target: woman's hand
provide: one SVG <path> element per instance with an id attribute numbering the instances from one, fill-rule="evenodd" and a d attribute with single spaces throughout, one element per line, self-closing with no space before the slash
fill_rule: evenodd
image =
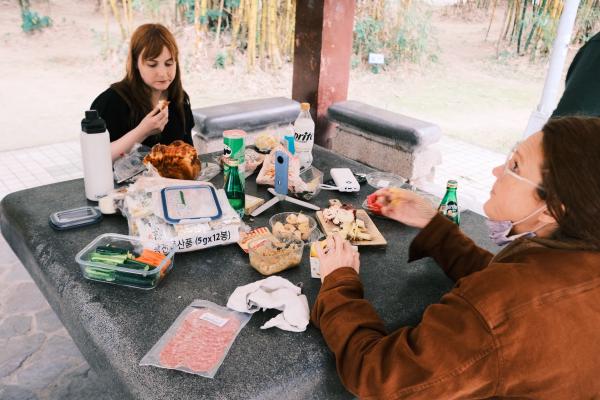
<path id="1" fill-rule="evenodd" d="M 145 116 L 138 126 L 138 129 L 141 131 L 145 138 L 162 132 L 168 121 L 168 107 L 164 107 L 161 111 L 160 105 L 157 105 L 150 113 Z"/>
<path id="2" fill-rule="evenodd" d="M 320 267 L 321 281 L 323 281 L 327 275 L 340 268 L 347 267 L 352 267 L 358 274 L 360 265 L 359 255 L 358 251 L 354 250 L 350 242 L 342 239 L 340 235 L 336 234 L 327 238 L 326 249 L 323 249 L 321 245 L 316 245 L 316 250 L 320 263 Z"/>
<path id="3" fill-rule="evenodd" d="M 396 188 L 384 188 L 374 193 L 377 195 L 377 203 L 381 208 L 380 213 L 387 217 L 412 227 L 423 228 L 427 225 L 436 214 L 436 210 L 428 200 L 422 196 L 412 191 Z"/>

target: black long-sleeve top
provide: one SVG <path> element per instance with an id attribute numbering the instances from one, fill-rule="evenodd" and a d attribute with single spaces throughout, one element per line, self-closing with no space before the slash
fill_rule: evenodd
<path id="1" fill-rule="evenodd" d="M 100 116 L 105 120 L 110 137 L 110 141 L 112 142 L 117 140 L 136 127 L 141 121 L 133 121 L 131 115 L 131 111 L 126 101 L 113 89 L 109 88 L 98 96 L 93 102 L 90 108 L 97 110 Z M 176 140 L 182 140 L 187 143 L 193 145 L 191 131 L 194 125 L 194 121 L 189 101 L 184 102 L 184 120 L 182 120 L 175 104 L 172 102 L 168 105 L 169 109 L 169 114 L 168 121 L 162 133 L 148 137 L 142 144 L 150 147 L 158 143 L 165 144 L 169 144 Z"/>

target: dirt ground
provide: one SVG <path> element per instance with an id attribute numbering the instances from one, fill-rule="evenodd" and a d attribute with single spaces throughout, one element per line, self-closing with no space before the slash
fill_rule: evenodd
<path id="1" fill-rule="evenodd" d="M 440 7 L 434 14 L 432 22 L 437 43 L 437 62 L 400 67 L 374 74 L 361 68 L 352 71 L 349 93 L 350 98 L 437 123 L 441 126 L 445 134 L 493 149 L 505 150 L 520 136 L 541 95 L 546 69 L 545 63 L 532 65 L 525 59 L 497 60 L 495 41 L 501 18 L 494 24 L 488 41 L 484 40 L 488 19 L 482 15 L 468 19 Z M 123 77 L 126 46 L 120 42 L 118 25 L 111 19 L 109 24 L 110 38 L 108 52 L 104 41 L 105 23 L 99 1 L 31 0 L 32 9 L 53 19 L 53 27 L 33 34 L 24 34 L 20 27 L 21 19 L 17 2 L 13 0 L 0 0 L 1 86 L 4 94 L 0 98 L 0 123 L 3 128 L 0 144 L 0 151 L 76 139 L 79 132 L 79 122 L 94 98 L 110 84 Z M 263 71 L 259 69 L 248 75 L 242 61 L 221 71 L 212 67 L 217 51 L 208 46 L 195 50 L 193 27 L 174 28 L 180 48 L 184 87 L 191 97 L 192 108 L 254 98 L 291 95 L 291 63 L 276 71 Z M 154 18 L 140 12 L 135 15 L 134 26 Z"/>

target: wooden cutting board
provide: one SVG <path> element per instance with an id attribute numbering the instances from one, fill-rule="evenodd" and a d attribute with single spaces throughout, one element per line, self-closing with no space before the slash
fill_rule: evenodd
<path id="1" fill-rule="evenodd" d="M 386 246 L 387 242 L 367 213 L 363 210 L 356 210 L 356 217 L 364 221 L 367 229 L 367 233 L 371 234 L 372 240 L 370 241 L 351 241 L 352 244 L 356 246 Z M 321 228 L 326 236 L 332 235 L 334 233 L 334 229 L 340 229 L 332 223 L 325 220 L 322 211 L 317 211 L 316 214 L 317 220 Z"/>

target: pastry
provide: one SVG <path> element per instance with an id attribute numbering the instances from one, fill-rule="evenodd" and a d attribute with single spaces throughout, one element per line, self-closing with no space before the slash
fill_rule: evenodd
<path id="1" fill-rule="evenodd" d="M 198 158 L 198 155 L 194 147 L 180 140 L 177 140 L 169 145 L 158 144 L 152 147 L 151 151 L 144 159 L 144 163 L 149 163 L 153 165 L 161 176 L 167 178 L 191 180 L 196 179 L 201 169 L 201 164 Z"/>

